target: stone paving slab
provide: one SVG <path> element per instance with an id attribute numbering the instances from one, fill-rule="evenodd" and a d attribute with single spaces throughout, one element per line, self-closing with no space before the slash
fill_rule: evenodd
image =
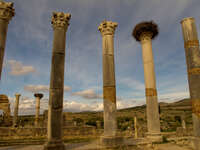
<path id="1" fill-rule="evenodd" d="M 124 148 L 121 150 L 144 150 L 142 149 L 149 150 L 193 150 L 193 149 L 186 147 L 179 146 L 175 144 L 168 143 L 166 144 L 161 144 L 157 145 L 153 148 L 149 147 L 139 147 L 141 148 L 134 147 Z M 96 143 L 90 143 L 86 142 L 88 143 L 82 143 L 70 144 L 66 144 L 66 150 L 107 150 L 107 148 L 103 148 L 102 146 L 96 145 Z M 43 145 L 33 145 L 25 146 L 19 145 L 21 146 L 12 146 L 4 147 L 0 147 L 0 150 L 43 150 Z M 110 148 L 109 150 L 111 150 Z"/>

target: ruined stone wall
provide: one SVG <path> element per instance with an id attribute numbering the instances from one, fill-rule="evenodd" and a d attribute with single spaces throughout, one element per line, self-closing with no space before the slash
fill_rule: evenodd
<path id="1" fill-rule="evenodd" d="M 19 137 L 42 136 L 46 136 L 47 134 L 47 128 L 42 128 L 44 127 L 38 128 L 14 128 L 4 127 L 0 127 L 0 137 L 3 138 L 15 138 Z M 85 126 L 87 127 L 64 127 L 63 130 L 63 135 L 66 136 L 83 136 L 92 135 L 97 136 L 101 134 L 101 131 L 96 130 L 95 127 L 89 127 Z"/>

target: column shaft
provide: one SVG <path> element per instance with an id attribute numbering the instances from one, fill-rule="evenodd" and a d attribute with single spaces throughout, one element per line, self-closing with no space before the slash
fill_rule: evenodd
<path id="1" fill-rule="evenodd" d="M 148 133 L 151 134 L 159 134 L 160 132 L 160 124 L 158 108 L 156 84 L 155 77 L 154 65 L 152 49 L 151 36 L 147 35 L 142 35 L 145 37 L 141 40 L 142 48 L 142 52 L 144 69 L 145 87 L 146 100 L 147 110 L 147 119 Z"/>
<path id="2" fill-rule="evenodd" d="M 35 123 L 36 128 L 39 124 L 39 120 L 40 110 L 40 97 L 36 97 L 36 109 L 35 122 Z"/>
<path id="3" fill-rule="evenodd" d="M 19 99 L 20 95 L 16 95 L 15 94 L 16 98 L 14 109 L 13 122 L 13 126 L 16 126 L 17 125 L 18 113 L 19 103 Z"/>
<path id="4" fill-rule="evenodd" d="M 200 54 L 199 45 L 198 36 L 197 32 L 194 18 L 186 18 L 181 21 L 183 34 L 184 40 L 185 51 L 187 67 L 188 77 L 189 88 L 190 96 L 192 104 L 192 111 L 193 123 L 193 127 L 194 135 L 197 139 L 194 143 L 195 147 L 199 150 L 200 148 Z"/>
<path id="5" fill-rule="evenodd" d="M 65 55 L 65 51 L 66 33 L 69 23 L 68 23 L 71 16 L 70 14 L 65 14 L 61 12 L 54 12 L 52 18 L 52 24 L 54 31 L 53 47 L 52 56 L 51 72 L 50 87 L 49 98 L 48 119 L 48 142 L 46 146 L 45 145 L 45 149 L 51 150 L 55 149 L 60 150 L 64 150 L 64 144 L 62 139 L 63 135 L 63 122 L 63 100 L 64 80 L 64 75 Z"/>
<path id="6" fill-rule="evenodd" d="M 104 107 L 104 136 L 115 136 L 116 134 L 117 127 L 116 120 L 116 95 L 115 78 L 114 59 L 114 55 L 113 36 L 111 35 L 104 35 L 103 38 L 103 89 Z"/>
<path id="7" fill-rule="evenodd" d="M 6 42 L 7 31 L 8 25 L 8 21 L 3 20 L 5 19 L 0 19 L 0 38 L 1 36 L 0 41 L 0 78 L 1 80 L 1 76 L 3 64 L 4 54 Z"/>
<path id="8" fill-rule="evenodd" d="M 0 4 L 0 38 L 1 36 L 0 41 L 0 80 L 1 78 L 2 69 L 3 65 L 3 62 L 5 50 L 6 41 L 7 31 L 8 26 L 9 22 L 14 15 L 15 14 L 14 12 L 13 3 L 9 2 L 7 2 L 1 1 Z"/>
<path id="9" fill-rule="evenodd" d="M 51 77 L 50 88 L 49 110 L 48 129 L 49 130 L 48 134 L 48 138 L 51 139 L 62 139 L 62 115 L 63 101 L 63 97 L 64 77 L 64 72 L 65 52 L 65 38 L 66 40 L 65 33 L 66 32 L 65 30 L 61 28 L 62 29 L 55 29 L 54 32 L 53 48 L 52 63 Z"/>

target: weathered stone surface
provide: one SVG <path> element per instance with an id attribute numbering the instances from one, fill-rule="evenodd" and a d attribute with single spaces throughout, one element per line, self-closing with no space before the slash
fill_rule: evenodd
<path id="1" fill-rule="evenodd" d="M 19 103 L 19 99 L 21 95 L 19 94 L 15 94 L 16 98 L 14 110 L 13 122 L 13 126 L 17 126 L 18 120 L 18 113 Z"/>
<path id="2" fill-rule="evenodd" d="M 117 23 L 109 21 L 103 21 L 98 28 L 101 33 L 102 37 L 102 43 L 103 63 L 103 88 L 104 108 L 104 135 L 102 138 L 102 144 L 107 143 L 113 145 L 111 141 L 115 138 L 117 129 L 116 114 L 116 96 L 115 81 L 115 77 L 114 58 L 114 41 L 113 41 L 115 29 L 117 27 Z M 110 140 L 106 140 L 107 136 Z M 110 141 L 111 143 L 107 142 L 105 141 Z"/>
<path id="3" fill-rule="evenodd" d="M 200 139 L 200 70 L 200 58 L 199 43 L 197 31 L 194 18 L 186 18 L 181 21 L 181 22 L 183 34 L 185 50 L 187 67 L 188 74 L 188 78 L 190 95 L 192 103 L 192 111 L 194 135 L 196 138 L 196 139 Z M 195 139 L 194 143 L 195 150 L 200 150 L 200 141 L 196 140 Z"/>
<path id="4" fill-rule="evenodd" d="M 100 144 L 101 144 L 107 148 L 112 148 L 117 147 L 124 144 L 124 138 L 122 137 L 116 137 L 118 136 L 112 137 L 102 136 L 100 139 Z"/>
<path id="5" fill-rule="evenodd" d="M 143 22 L 135 26 L 133 33 L 134 38 L 141 43 L 142 47 L 142 52 L 144 68 L 145 89 L 146 99 L 147 109 L 146 107 L 147 115 L 147 125 L 148 129 L 147 138 L 148 138 L 153 141 L 157 141 L 156 140 L 160 141 L 162 138 L 160 134 L 160 123 L 157 98 L 156 81 L 155 76 L 154 65 L 152 47 L 152 40 L 158 33 L 158 29 L 156 24 L 152 22 Z"/>
<path id="6" fill-rule="evenodd" d="M 64 67 L 65 55 L 60 53 L 53 53 L 52 58 L 51 77 L 50 88 L 52 89 L 59 88 L 57 89 L 63 88 L 64 82 L 63 84 L 64 78 Z"/>
<path id="7" fill-rule="evenodd" d="M 114 69 L 115 71 L 114 64 L 114 56 L 112 55 L 103 55 L 103 86 L 115 86 L 115 74 Z"/>
<path id="8" fill-rule="evenodd" d="M 151 133 L 158 133 L 156 134 L 160 133 L 160 122 L 159 117 L 158 108 L 157 96 L 147 96 L 146 99 L 147 109 L 146 107 L 147 115 L 147 122 L 148 132 Z M 155 107 L 156 105 L 157 107 Z"/>
<path id="9" fill-rule="evenodd" d="M 7 126 L 10 126 L 12 124 L 10 116 L 10 104 L 7 96 L 5 95 L 0 95 L 0 109 L 3 110 L 4 118 L 3 116 L 4 120 L 4 124 Z"/>
<path id="10" fill-rule="evenodd" d="M 9 20 L 13 17 L 15 13 L 14 12 L 13 3 L 9 2 L 7 2 L 1 1 L 0 4 L 0 38 L 1 36 L 0 41 L 0 80 L 1 78 L 2 67 L 3 63 L 4 55 L 6 40 L 7 31 Z"/>
<path id="11" fill-rule="evenodd" d="M 48 141 L 44 147 L 44 150 L 64 150 L 64 145 L 62 139 L 63 133 L 62 129 L 63 123 L 62 125 L 63 117 L 62 112 L 63 104 L 63 100 L 64 80 L 64 75 L 65 55 L 65 49 L 66 33 L 71 16 L 72 15 L 61 12 L 53 12 L 52 21 L 52 25 L 54 32 L 53 48 L 52 53 L 51 75 L 50 82 L 50 94 L 48 112 Z"/>
<path id="12" fill-rule="evenodd" d="M 36 109 L 35 122 L 35 126 L 39 126 L 39 122 L 40 108 L 40 101 L 43 96 L 43 94 L 39 93 L 35 93 L 34 95 L 36 98 Z"/>
<path id="13" fill-rule="evenodd" d="M 15 13 L 14 12 L 13 3 L 9 2 L 7 2 L 1 1 L 0 4 L 0 38 L 1 36 L 0 41 L 0 78 L 1 80 L 1 75 L 3 64 L 4 53 L 5 49 L 6 39 L 7 31 L 9 20 L 13 17 Z"/>

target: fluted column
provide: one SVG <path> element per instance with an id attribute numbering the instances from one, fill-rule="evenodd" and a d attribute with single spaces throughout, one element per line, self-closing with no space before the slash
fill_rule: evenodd
<path id="1" fill-rule="evenodd" d="M 4 54 L 6 42 L 6 38 L 8 25 L 10 20 L 11 20 L 15 13 L 14 12 L 13 4 L 12 2 L 8 2 L 0 1 L 0 38 L 1 36 L 0 41 L 0 80 L 1 78 L 2 68 L 3 64 Z"/>
<path id="2" fill-rule="evenodd" d="M 36 109 L 35 122 L 35 126 L 38 127 L 39 126 L 39 122 L 40 108 L 40 100 L 43 96 L 43 94 L 39 93 L 35 93 L 34 95 L 36 99 Z"/>
<path id="3" fill-rule="evenodd" d="M 153 56 L 152 47 L 152 40 L 158 33 L 158 28 L 156 24 L 152 22 L 143 22 L 139 24 L 134 28 L 133 35 L 137 41 L 141 42 L 142 49 L 143 63 L 144 69 L 145 89 L 147 112 L 147 124 L 148 130 L 147 137 L 153 141 L 161 140 L 162 139 L 160 133 L 160 123 L 158 107 L 157 93 L 154 66 Z"/>
<path id="4" fill-rule="evenodd" d="M 16 127 L 18 123 L 18 113 L 19 103 L 19 99 L 21 95 L 17 93 L 18 94 L 15 94 L 16 99 L 14 109 L 13 122 L 13 127 Z"/>
<path id="5" fill-rule="evenodd" d="M 52 18 L 52 25 L 54 32 L 53 46 L 52 55 L 51 74 L 50 85 L 49 101 L 48 116 L 48 141 L 44 148 L 46 150 L 64 150 L 64 145 L 62 137 L 63 137 L 62 127 L 63 117 L 62 112 L 63 114 L 63 101 L 64 79 L 64 74 L 65 56 L 65 52 L 66 32 L 69 25 L 69 21 L 71 17 L 71 14 L 60 12 L 54 12 Z"/>
<path id="6" fill-rule="evenodd" d="M 193 123 L 194 141 L 195 150 L 200 150 L 200 53 L 198 36 L 194 18 L 186 18 L 181 21 L 182 29 L 183 34 L 185 51 L 187 67 L 188 77 L 189 88 L 191 103 L 192 101 L 192 111 Z"/>

